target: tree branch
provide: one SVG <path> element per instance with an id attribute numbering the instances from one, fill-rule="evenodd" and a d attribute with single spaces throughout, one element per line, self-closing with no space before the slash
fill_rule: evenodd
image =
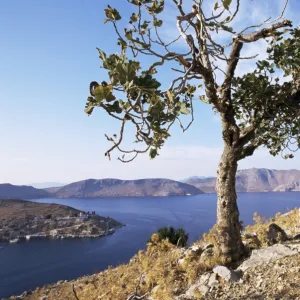
<path id="1" fill-rule="evenodd" d="M 237 40 L 244 43 L 249 43 L 254 42 L 260 39 L 266 38 L 274 35 L 274 32 L 279 29 L 281 28 L 288 27 L 292 27 L 292 22 L 289 20 L 282 20 L 284 21 L 275 24 L 270 27 L 261 29 L 261 30 L 253 32 L 254 33 L 248 34 L 241 34 L 233 37 L 234 40 Z"/>

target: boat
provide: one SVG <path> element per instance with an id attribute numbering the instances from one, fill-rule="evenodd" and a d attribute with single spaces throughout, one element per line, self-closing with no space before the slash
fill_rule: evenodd
<path id="1" fill-rule="evenodd" d="M 9 243 L 18 243 L 20 241 L 17 237 L 16 239 L 9 240 Z"/>

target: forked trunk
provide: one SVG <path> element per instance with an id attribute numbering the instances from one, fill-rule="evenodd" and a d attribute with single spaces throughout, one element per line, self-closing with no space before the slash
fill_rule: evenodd
<path id="1" fill-rule="evenodd" d="M 235 185 L 236 183 L 236 176 L 238 161 L 238 154 L 231 148 L 226 145 L 220 161 L 217 174 L 217 184 L 216 188 L 218 197 L 217 210 L 217 219 L 218 241 L 218 247 L 217 249 L 218 255 L 224 257 L 227 262 L 237 261 L 241 256 L 243 252 L 243 246 L 241 238 L 239 217 L 239 213 L 237 205 L 237 198 Z"/>

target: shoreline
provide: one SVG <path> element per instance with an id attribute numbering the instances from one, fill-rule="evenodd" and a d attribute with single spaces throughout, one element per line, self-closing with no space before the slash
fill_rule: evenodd
<path id="1" fill-rule="evenodd" d="M 38 233 L 39 234 L 35 234 L 23 236 L 19 236 L 14 239 L 0 239 L 0 244 L 12 244 L 28 242 L 32 240 L 42 240 L 49 239 L 47 240 L 56 239 L 93 239 L 114 234 L 116 230 L 122 228 L 126 226 L 126 224 L 122 224 L 122 225 L 112 228 L 109 229 L 105 232 L 101 234 L 93 234 L 95 235 L 89 234 L 59 234 L 55 235 Z"/>

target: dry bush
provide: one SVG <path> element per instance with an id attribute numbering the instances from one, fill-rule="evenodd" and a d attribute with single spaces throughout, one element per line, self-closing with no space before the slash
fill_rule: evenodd
<path id="1" fill-rule="evenodd" d="M 268 219 L 264 217 L 259 216 L 258 213 L 254 213 L 253 219 L 255 222 L 255 224 L 247 226 L 245 229 L 248 233 L 256 234 L 259 241 L 258 247 L 265 247 L 270 245 L 268 235 L 268 230 L 269 226 L 273 223 L 277 225 L 290 234 L 294 234 L 300 231 L 300 216 L 299 209 L 297 208 L 292 210 L 286 214 L 282 215 L 278 213 L 272 218 Z M 278 232 L 277 243 L 282 242 L 283 238 L 282 234 Z"/>

